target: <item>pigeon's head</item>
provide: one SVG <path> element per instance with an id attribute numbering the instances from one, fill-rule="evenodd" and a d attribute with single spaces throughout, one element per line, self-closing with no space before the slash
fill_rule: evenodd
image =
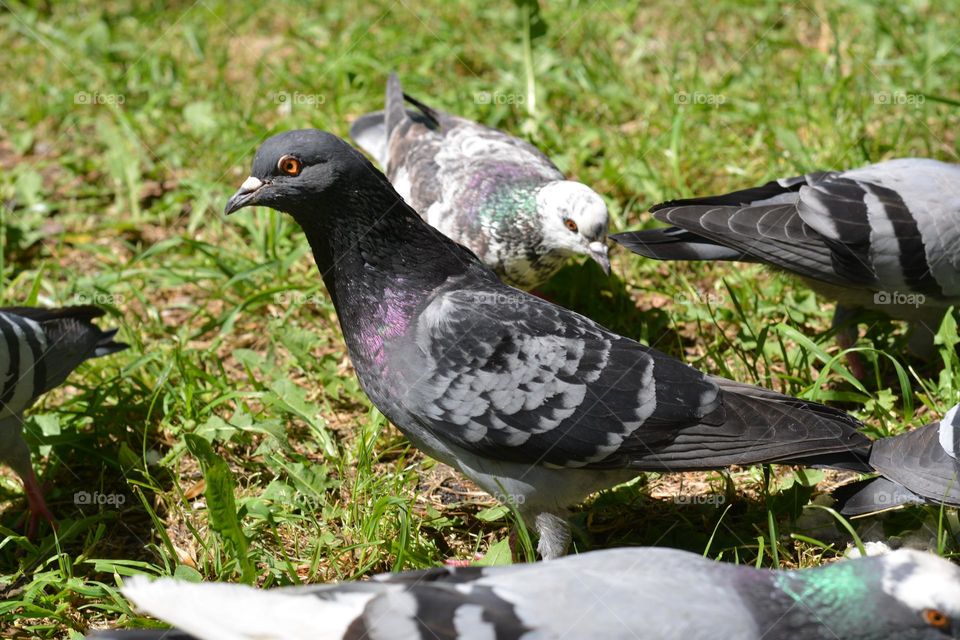
<path id="1" fill-rule="evenodd" d="M 935 555 L 908 549 L 901 549 L 879 557 L 882 568 L 881 589 L 900 606 L 888 607 L 885 615 L 896 619 L 896 626 L 903 629 L 912 629 L 914 633 L 900 637 L 940 639 L 960 637 L 960 567 Z"/>
<path id="2" fill-rule="evenodd" d="M 227 203 L 224 213 L 229 214 L 247 206 L 260 205 L 293 214 L 308 207 L 349 173 L 363 170 L 366 164 L 360 153 L 335 135 L 315 129 L 306 129 L 285 132 L 271 137 L 262 144 L 255 155 L 251 174 Z"/>
<path id="3" fill-rule="evenodd" d="M 605 203 L 597 193 L 582 183 L 564 180 L 548 183 L 537 192 L 536 203 L 544 231 L 546 245 L 550 248 L 578 254 L 588 255 L 599 264 L 608 275 L 610 268 L 607 242 L 608 222 L 608 212 Z"/>

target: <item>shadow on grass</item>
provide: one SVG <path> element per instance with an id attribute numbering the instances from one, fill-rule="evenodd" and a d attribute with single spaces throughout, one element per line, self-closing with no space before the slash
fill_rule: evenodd
<path id="1" fill-rule="evenodd" d="M 671 327 L 670 319 L 666 312 L 660 309 L 641 310 L 630 295 L 626 282 L 615 273 L 607 275 L 593 261 L 586 261 L 581 264 L 572 263 L 567 265 L 539 290 L 542 296 L 554 303 L 572 310 L 593 320 L 614 332 L 649 345 L 656 345 L 657 349 L 675 357 L 683 358 L 680 349 L 681 342 Z"/>

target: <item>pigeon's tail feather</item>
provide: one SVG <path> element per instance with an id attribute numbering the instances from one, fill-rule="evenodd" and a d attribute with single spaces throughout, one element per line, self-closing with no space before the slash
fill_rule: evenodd
<path id="1" fill-rule="evenodd" d="M 407 115 L 404 100 L 404 95 L 400 81 L 396 73 L 391 73 L 388 79 L 387 84 L 385 108 L 384 112 L 385 116 L 385 138 L 388 141 L 395 130 L 407 119 Z"/>
<path id="2" fill-rule="evenodd" d="M 224 583 L 192 583 L 170 578 L 151 580 L 140 576 L 126 581 L 122 593 L 140 610 L 202 640 L 229 638 L 273 637 L 294 640 L 341 640 L 363 612 L 369 601 L 385 588 L 375 584 L 358 588 L 323 587 L 286 590 L 259 590 L 245 585 Z"/>
<path id="3" fill-rule="evenodd" d="M 757 387 L 718 378 L 711 378 L 722 387 L 722 404 L 714 412 L 703 417 L 701 424 L 682 429 L 668 447 L 659 448 L 654 455 L 641 455 L 632 466 L 642 470 L 666 467 L 672 471 L 702 470 L 721 468 L 733 465 L 749 465 L 771 463 L 850 469 L 869 471 L 867 462 L 871 441 L 859 432 L 860 423 L 844 412 L 816 403 L 795 398 Z"/>
<path id="4" fill-rule="evenodd" d="M 743 434 L 738 440 L 745 460 L 756 456 L 755 463 L 762 462 L 836 468 L 865 471 L 870 469 L 867 462 L 872 442 L 860 432 L 861 423 L 845 412 L 814 402 L 803 400 L 751 385 L 724 381 L 724 393 L 723 416 L 734 432 Z"/>
<path id="5" fill-rule="evenodd" d="M 386 168 L 388 156 L 387 149 L 387 139 L 385 121 L 385 114 L 383 110 L 364 114 L 352 124 L 350 130 L 350 136 L 356 142 L 358 146 L 375 159 L 382 168 Z"/>
<path id="6" fill-rule="evenodd" d="M 880 439 L 873 443 L 869 459 L 871 470 L 881 475 L 861 486 L 855 486 L 840 492 L 846 509 L 851 515 L 880 511 L 911 502 L 923 502 L 934 505 L 946 505 L 952 507 L 960 507 L 960 462 L 944 448 L 945 435 L 950 434 L 955 412 L 951 411 L 941 422 L 929 424 L 899 435 Z"/>
<path id="7" fill-rule="evenodd" d="M 613 240 L 635 253 L 645 257 L 660 260 L 714 260 L 749 261 L 749 257 L 742 252 L 722 245 L 709 239 L 677 227 L 664 228 L 620 233 L 610 235 Z"/>
<path id="8" fill-rule="evenodd" d="M 833 491 L 831 495 L 836 503 L 832 506 L 843 515 L 852 517 L 872 514 L 910 504 L 924 504 L 925 500 L 905 487 L 884 477 L 879 476 L 842 485 Z"/>
<path id="9" fill-rule="evenodd" d="M 755 206 L 794 199 L 796 193 L 811 180 L 819 178 L 823 173 L 815 173 L 808 176 L 799 176 L 769 182 L 761 186 L 744 189 L 724 194 L 666 201 L 652 206 L 650 211 L 654 213 L 662 210 L 690 206 L 732 207 Z"/>
<path id="10" fill-rule="evenodd" d="M 112 354 L 129 348 L 129 344 L 115 341 L 114 338 L 118 330 L 116 329 L 109 329 L 111 330 L 101 331 L 96 345 L 93 352 L 93 357 L 100 357 Z"/>
<path id="11" fill-rule="evenodd" d="M 29 307 L 0 307 L 0 313 L 8 313 L 20 316 L 41 323 L 56 320 L 71 319 L 85 322 L 89 322 L 105 314 L 105 310 L 93 305 L 77 305 L 57 308 Z"/>
<path id="12" fill-rule="evenodd" d="M 417 108 L 429 121 L 429 126 L 432 128 L 437 128 L 441 126 L 441 114 L 432 108 L 408 94 L 404 93 L 403 95 L 405 100 Z"/>

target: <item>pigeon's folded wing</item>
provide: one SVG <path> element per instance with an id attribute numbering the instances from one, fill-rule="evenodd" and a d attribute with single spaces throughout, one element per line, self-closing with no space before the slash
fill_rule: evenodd
<path id="1" fill-rule="evenodd" d="M 798 210 L 804 221 L 824 237 L 834 251 L 838 273 L 845 276 L 852 282 L 870 284 L 872 277 L 884 286 L 893 286 L 933 296 L 955 293 L 960 285 L 957 269 L 956 249 L 960 241 L 959 209 L 960 201 L 951 187 L 960 177 L 960 170 L 954 165 L 924 159 L 904 158 L 885 162 L 846 172 L 825 174 L 823 179 L 801 189 Z"/>
<path id="2" fill-rule="evenodd" d="M 432 435 L 475 454 L 505 461 L 572 467 L 682 470 L 800 459 L 831 452 L 846 453 L 865 445 L 852 419 L 838 411 L 809 402 L 707 376 L 651 348 L 612 333 L 576 313 L 501 286 L 459 288 L 455 285 L 434 297 L 418 319 L 414 338 L 419 365 L 410 368 L 410 353 L 404 355 L 409 373 L 403 403 Z"/>

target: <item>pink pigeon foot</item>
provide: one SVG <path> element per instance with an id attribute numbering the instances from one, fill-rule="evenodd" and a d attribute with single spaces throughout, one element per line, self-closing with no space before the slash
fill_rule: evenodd
<path id="1" fill-rule="evenodd" d="M 22 479 L 28 503 L 29 516 L 27 520 L 26 533 L 27 537 L 31 539 L 35 538 L 39 529 L 40 521 L 44 520 L 49 523 L 52 527 L 56 527 L 55 518 L 49 510 L 44 499 L 42 490 L 32 469 L 29 469 Z"/>
<path id="2" fill-rule="evenodd" d="M 478 552 L 474 554 L 474 558 L 470 560 L 465 559 L 449 558 L 444 561 L 444 566 L 455 567 L 466 567 L 470 566 L 475 562 L 483 558 L 484 554 Z"/>

